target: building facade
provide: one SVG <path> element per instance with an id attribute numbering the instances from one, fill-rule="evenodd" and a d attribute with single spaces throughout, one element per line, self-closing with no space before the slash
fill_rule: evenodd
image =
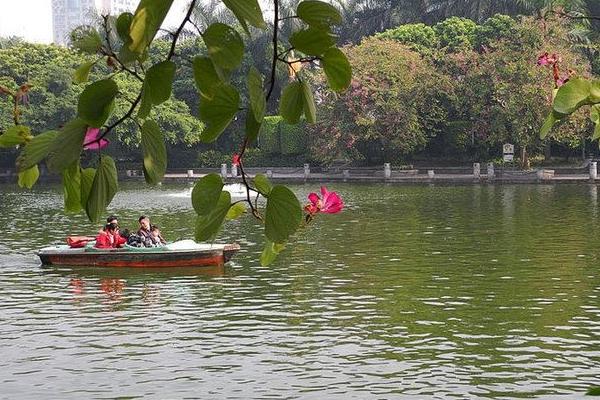
<path id="1" fill-rule="evenodd" d="M 140 0 L 99 0 L 97 5 L 100 13 L 104 15 L 108 14 L 116 16 L 124 12 L 133 12 Z"/>
<path id="2" fill-rule="evenodd" d="M 54 44 L 67 45 L 69 41 L 69 34 L 77 26 L 93 24 L 96 20 L 99 14 L 104 15 L 109 14 L 114 16 L 126 11 L 133 12 L 139 0 L 52 0 L 53 40 Z"/>

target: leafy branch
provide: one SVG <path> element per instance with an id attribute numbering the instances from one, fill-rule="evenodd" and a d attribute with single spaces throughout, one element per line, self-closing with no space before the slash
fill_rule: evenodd
<path id="1" fill-rule="evenodd" d="M 178 41 L 188 23 L 194 26 L 206 44 L 207 54 L 197 56 L 190 61 L 199 95 L 199 116 L 206 126 L 200 137 L 203 142 L 214 142 L 226 130 L 239 112 L 245 112 L 245 135 L 234 163 L 239 166 L 247 198 L 233 203 L 221 177 L 211 173 L 198 181 L 192 194 L 192 203 L 197 214 L 195 238 L 199 241 L 213 240 L 226 219 L 238 218 L 249 208 L 253 216 L 264 223 L 266 243 L 261 262 L 266 264 L 272 261 L 302 223 L 303 209 L 292 191 L 281 185 L 272 185 L 264 175 L 256 175 L 251 183 L 243 162 L 247 147 L 259 137 L 262 123 L 276 86 L 278 61 L 292 68 L 296 79 L 288 83 L 283 90 L 278 111 L 287 122 L 296 124 L 303 115 L 308 122 L 316 122 L 316 110 L 312 90 L 307 82 L 300 77 L 294 65 L 319 60 L 332 90 L 344 91 L 350 83 L 351 69 L 345 54 L 337 47 L 330 26 L 341 23 L 341 15 L 332 5 L 318 0 L 304 0 L 298 6 L 294 16 L 304 24 L 303 28 L 293 33 L 286 47 L 302 54 L 295 60 L 288 60 L 279 54 L 279 23 L 287 18 L 279 18 L 280 0 L 273 0 L 272 53 L 267 89 L 262 76 L 254 66 L 248 72 L 246 86 L 248 97 L 247 105 L 241 104 L 240 90 L 230 82 L 231 72 L 241 67 L 245 46 L 240 31 L 251 34 L 249 26 L 259 29 L 267 29 L 258 0 L 228 0 L 223 2 L 234 14 L 239 24 L 236 28 L 220 22 L 214 22 L 201 31 L 191 18 L 199 0 L 191 0 L 184 17 L 175 32 L 171 33 L 169 51 L 162 61 L 148 66 L 147 53 L 159 30 L 174 0 L 140 0 L 135 13 L 122 13 L 117 18 L 102 16 L 101 33 L 91 26 L 78 28 L 72 33 L 74 46 L 97 59 L 80 65 L 75 74 L 77 83 L 87 82 L 91 69 L 104 57 L 113 71 L 106 76 L 87 85 L 79 97 L 77 117 L 69 122 L 58 132 L 47 132 L 34 137 L 25 129 L 15 129 L 0 142 L 1 147 L 24 145 L 17 162 L 19 174 L 29 188 L 38 178 L 37 164 L 45 159 L 50 171 L 62 174 L 65 193 L 65 208 L 73 213 L 84 209 L 90 220 L 99 221 L 118 189 L 116 165 L 112 158 L 100 153 L 95 168 L 81 166 L 81 151 L 99 151 L 110 144 L 105 137 L 129 119 L 140 128 L 144 177 L 149 184 L 156 184 L 163 179 L 168 162 L 164 136 L 153 117 L 152 109 L 170 99 L 177 65 L 191 60 L 175 58 Z M 133 100 L 120 91 L 114 76 L 121 73 L 126 74 L 141 83 L 141 88 Z M 18 104 L 26 98 L 26 93 L 14 92 L 1 88 L 2 92 L 15 98 L 15 125 L 19 122 Z M 112 115 L 118 97 L 130 103 L 126 112 L 115 119 Z M 267 198 L 264 211 L 258 208 L 259 195 Z M 307 222 L 319 209 L 318 205 L 312 205 Z"/>

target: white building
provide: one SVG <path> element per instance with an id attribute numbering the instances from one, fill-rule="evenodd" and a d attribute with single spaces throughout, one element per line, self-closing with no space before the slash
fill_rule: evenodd
<path id="1" fill-rule="evenodd" d="M 69 38 L 69 33 L 77 26 L 94 23 L 99 14 L 104 15 L 108 14 L 116 16 L 125 11 L 133 12 L 135 9 L 139 0 L 52 0 L 53 42 L 56 44 L 67 45 Z"/>
<path id="2" fill-rule="evenodd" d="M 140 0 L 97 0 L 97 8 L 101 14 L 105 15 L 108 14 L 117 16 L 124 12 L 133 12 L 137 6 Z"/>

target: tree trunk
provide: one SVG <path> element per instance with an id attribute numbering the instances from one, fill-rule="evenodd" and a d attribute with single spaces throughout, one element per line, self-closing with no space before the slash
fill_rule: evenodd
<path id="1" fill-rule="evenodd" d="M 545 161 L 549 162 L 552 156 L 552 152 L 551 143 L 550 141 L 547 141 L 545 145 L 544 153 Z"/>
<path id="2" fill-rule="evenodd" d="M 521 168 L 524 170 L 529 170 L 530 168 L 530 164 L 527 151 L 526 146 L 522 146 L 521 149 Z"/>

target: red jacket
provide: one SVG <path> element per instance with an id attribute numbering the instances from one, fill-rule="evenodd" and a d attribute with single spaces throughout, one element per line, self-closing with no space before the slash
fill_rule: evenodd
<path id="1" fill-rule="evenodd" d="M 106 231 L 101 231 L 96 238 L 96 242 L 95 247 L 98 248 L 115 248 L 122 247 L 122 245 L 126 243 L 126 239 L 120 236 L 118 232 L 112 234 Z"/>

